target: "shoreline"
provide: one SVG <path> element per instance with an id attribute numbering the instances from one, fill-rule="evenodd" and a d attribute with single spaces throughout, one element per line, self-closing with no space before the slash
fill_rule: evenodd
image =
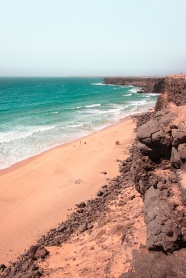
<path id="1" fill-rule="evenodd" d="M 134 115 L 129 120 L 110 127 L 88 137 L 86 143 L 73 150 L 73 157 L 68 153 L 68 161 L 61 156 L 62 147 L 57 150 L 59 162 L 67 162 L 64 166 L 71 162 L 69 170 L 75 165 L 78 175 L 80 168 L 87 179 L 87 189 L 84 178 L 71 191 L 78 199 L 76 206 L 64 220 L 41 236 L 34 246 L 30 246 L 16 261 L 8 266 L 1 265 L 3 277 L 23 276 L 44 277 L 56 278 L 65 276 L 72 277 L 82 276 L 87 277 L 116 276 L 121 278 L 128 277 L 144 277 L 144 269 L 146 277 L 166 276 L 185 277 L 186 268 L 184 264 L 186 255 L 185 242 L 186 235 L 184 218 L 185 210 L 185 180 L 186 163 L 185 156 L 181 156 L 186 147 L 185 137 L 185 115 L 186 111 L 184 93 L 184 86 L 183 77 L 180 91 L 180 79 L 176 82 L 167 78 L 166 83 L 168 88 L 159 99 L 159 106 L 146 113 L 142 112 L 139 117 Z M 178 155 L 177 160 L 173 160 L 175 144 L 177 142 Z M 95 196 L 94 190 L 100 180 L 101 187 Z M 53 180 L 51 195 L 56 185 L 56 180 Z M 54 151 L 50 153 L 50 157 L 56 164 L 56 157 L 51 155 Z M 45 167 L 43 174 L 50 175 L 47 170 L 52 170 Z M 150 140 L 156 130 L 156 141 Z M 43 221 L 49 220 L 46 210 Z M 88 188 L 88 199 L 83 199 Z M 42 206 L 38 206 L 37 215 L 41 210 Z M 170 144 L 165 145 L 165 140 L 170 140 Z M 63 199 L 59 199 L 60 204 L 64 205 Z M 42 199 L 48 192 L 43 191 Z M 83 148 L 85 157 L 81 157 Z M 31 178 L 35 169 L 31 169 Z M 166 92 L 171 92 L 165 99 Z M 101 181 L 99 174 L 104 174 Z M 92 167 L 93 159 L 96 167 Z M 97 172 L 104 168 L 105 172 Z M 62 149 L 68 150 L 69 145 Z M 20 173 L 17 171 L 16 180 Z M 156 127 L 152 131 L 150 126 Z M 17 186 L 14 192 L 18 193 Z M 46 205 L 51 207 L 51 202 Z M 156 153 L 156 159 L 152 154 Z M 81 195 L 78 196 L 78 188 Z M 93 189 L 93 195 L 89 194 Z M 166 150 L 170 156 L 166 155 Z"/>
<path id="2" fill-rule="evenodd" d="M 100 188 L 102 186 L 119 173 L 118 164 L 115 160 L 124 159 L 128 154 L 128 147 L 134 139 L 134 132 L 135 124 L 131 116 L 127 116 L 119 121 L 119 123 L 107 127 L 81 139 L 55 147 L 45 152 L 17 163 L 10 167 L 0 171 L 0 194 L 1 198 L 0 207 L 0 214 L 2 221 L 0 230 L 1 236 L 1 249 L 0 262 L 7 264 L 8 261 L 13 261 L 31 245 L 36 243 L 37 240 L 50 229 L 55 227 L 62 221 L 66 220 L 68 214 L 74 207 L 76 203 L 92 198 Z M 106 175 L 100 174 L 106 170 Z M 120 142 L 118 145 L 115 144 L 116 140 Z"/>
<path id="3" fill-rule="evenodd" d="M 66 142 L 68 143 L 63 143 L 59 145 L 53 147 L 40 153 L 27 158 L 16 163 L 6 168 L 0 169 L 0 176 L 15 170 L 36 159 L 48 152 L 52 151 L 52 150 L 64 147 L 69 145 L 70 144 L 75 144 L 80 141 L 84 140 L 90 136 L 92 136 L 92 135 L 100 132 L 104 130 L 108 129 L 113 126 L 115 126 L 122 122 L 127 121 L 132 116 L 138 115 L 144 112 L 140 112 L 138 113 L 132 114 L 120 119 L 119 118 L 119 122 L 111 124 L 99 130 L 89 134 L 89 135 L 84 136 L 79 138 L 72 141 Z"/>
<path id="4" fill-rule="evenodd" d="M 122 122 L 126 121 L 132 117 L 133 116 L 139 115 L 145 113 L 154 109 L 154 106 L 151 106 L 153 107 L 147 109 L 147 112 L 146 110 L 138 112 L 132 113 L 126 116 L 119 119 L 118 122 L 117 122 L 110 124 L 107 126 L 89 134 L 85 136 L 78 138 L 80 139 L 75 139 L 75 140 L 60 144 L 49 149 L 41 152 L 41 153 L 34 155 L 23 160 L 17 162 L 5 168 L 1 169 L 0 170 L 0 177 L 3 175 L 15 170 L 23 166 L 27 163 L 29 163 L 41 156 L 48 152 L 52 151 L 52 150 L 67 146 L 70 144 L 72 144 L 84 140 L 90 136 L 91 136 L 104 130 L 108 129 L 121 123 Z"/>

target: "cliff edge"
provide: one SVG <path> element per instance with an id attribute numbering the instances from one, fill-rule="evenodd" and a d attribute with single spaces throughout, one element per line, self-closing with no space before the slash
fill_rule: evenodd
<path id="1" fill-rule="evenodd" d="M 185 75 L 174 75 L 163 79 L 151 81 L 145 90 L 155 90 L 153 86 L 159 82 L 158 92 L 161 92 L 156 105 L 156 111 L 146 113 L 132 117 L 136 124 L 136 142 L 130 145 L 130 156 L 124 160 L 120 161 L 120 175 L 111 180 L 97 192 L 97 198 L 79 203 L 75 211 L 70 215 L 68 220 L 49 232 L 38 241 L 37 245 L 33 246 L 14 263 L 7 266 L 0 264 L 0 277 L 7 278 L 13 277 L 17 278 L 50 277 L 56 278 L 63 277 L 86 277 L 93 278 L 97 277 L 110 278 L 160 278 L 164 277 L 185 278 L 186 268 L 185 264 L 186 254 L 186 119 L 186 107 L 185 103 L 186 95 L 185 85 L 186 79 Z M 142 80 L 135 79 L 132 85 L 141 87 Z"/>
<path id="2" fill-rule="evenodd" d="M 129 85 L 135 86 L 140 88 L 138 92 L 139 93 L 161 93 L 162 90 L 164 85 L 164 77 L 107 77 L 105 78 L 104 79 L 104 84 L 108 84 L 126 86 L 131 86 Z"/>
<path id="3" fill-rule="evenodd" d="M 165 78 L 161 90 L 161 95 L 158 97 L 155 109 L 157 111 L 162 110 L 162 109 L 167 107 L 171 107 L 171 105 L 181 106 L 186 105 L 186 75 L 182 74 L 178 74 L 180 75 L 171 75 Z"/>
<path id="4" fill-rule="evenodd" d="M 162 93 L 158 98 L 155 112 L 144 114 L 138 117 L 137 122 L 138 127 L 137 131 L 136 148 L 132 155 L 131 175 L 135 185 L 136 189 L 141 195 L 144 200 L 144 205 L 143 209 L 147 232 L 146 246 L 133 253 L 133 259 L 131 262 L 131 269 L 127 272 L 123 273 L 119 278 L 128 278 L 151 277 L 155 278 L 164 277 L 185 277 L 186 268 L 184 263 L 186 256 L 186 158 L 186 107 L 185 103 L 186 97 L 186 75 L 173 75 L 165 78 Z"/>

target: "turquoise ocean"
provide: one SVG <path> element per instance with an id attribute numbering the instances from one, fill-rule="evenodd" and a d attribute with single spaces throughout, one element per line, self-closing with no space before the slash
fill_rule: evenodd
<path id="1" fill-rule="evenodd" d="M 132 114 L 145 111 L 154 106 L 157 98 L 157 94 L 136 94 L 138 88 L 130 86 L 125 86 L 103 85 L 103 78 L 0 78 L 0 169 L 6 168 L 20 161 L 41 153 L 54 147 L 83 137 L 111 125 L 118 123 L 120 119 Z"/>

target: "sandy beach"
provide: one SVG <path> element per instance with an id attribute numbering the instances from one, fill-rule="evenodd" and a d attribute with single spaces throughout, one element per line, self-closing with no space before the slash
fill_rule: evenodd
<path id="1" fill-rule="evenodd" d="M 86 200 L 96 196 L 96 192 L 110 179 L 118 174 L 118 159 L 125 159 L 128 155 L 128 149 L 133 142 L 135 135 L 133 131 L 135 127 L 135 122 L 130 118 L 122 120 L 119 124 L 110 127 L 77 141 L 55 148 L 35 157 L 17 164 L 7 169 L 0 171 L 0 217 L 1 221 L 0 232 L 0 244 L 1 248 L 0 257 L 0 262 L 6 264 L 10 261 L 16 260 L 17 256 L 22 253 L 31 245 L 36 243 L 40 236 L 44 234 L 50 229 L 57 226 L 60 222 L 66 220 L 67 216 L 78 202 Z M 119 140 L 119 144 L 114 143 Z M 105 171 L 107 174 L 100 173 Z"/>

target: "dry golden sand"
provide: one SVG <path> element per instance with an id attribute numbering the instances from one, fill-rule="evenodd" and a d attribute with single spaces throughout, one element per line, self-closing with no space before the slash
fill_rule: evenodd
<path id="1" fill-rule="evenodd" d="M 44 269 L 44 277 L 57 278 L 65 277 L 72 278 L 79 278 L 83 277 L 88 278 L 117 278 L 123 273 L 128 271 L 131 267 L 132 254 L 134 250 L 138 250 L 140 246 L 146 244 L 146 226 L 143 217 L 143 201 L 139 194 L 131 183 L 131 187 L 122 189 L 121 194 L 111 201 L 106 213 L 105 220 L 98 220 L 90 234 L 88 231 L 75 235 L 65 243 L 60 246 L 47 247 L 47 250 L 50 251 L 50 257 L 43 262 L 40 262 L 40 266 Z"/>
<path id="2" fill-rule="evenodd" d="M 0 171 L 0 217 L 1 221 L 0 230 L 0 244 L 1 248 L 0 255 L 0 262 L 7 264 L 9 260 L 13 261 L 31 245 L 36 243 L 40 236 L 44 234 L 50 229 L 57 226 L 59 222 L 66 220 L 69 209 L 74 208 L 76 203 L 95 197 L 96 193 L 105 182 L 107 178 L 112 178 L 118 174 L 118 166 L 117 159 L 125 159 L 128 154 L 128 149 L 132 143 L 135 135 L 133 131 L 135 124 L 132 119 L 126 119 L 117 125 L 108 128 L 87 137 L 75 142 L 55 148 L 31 159 L 29 159 L 6 170 Z M 101 171 L 106 171 L 107 175 L 100 174 Z M 116 140 L 120 142 L 120 145 L 115 144 Z"/>

